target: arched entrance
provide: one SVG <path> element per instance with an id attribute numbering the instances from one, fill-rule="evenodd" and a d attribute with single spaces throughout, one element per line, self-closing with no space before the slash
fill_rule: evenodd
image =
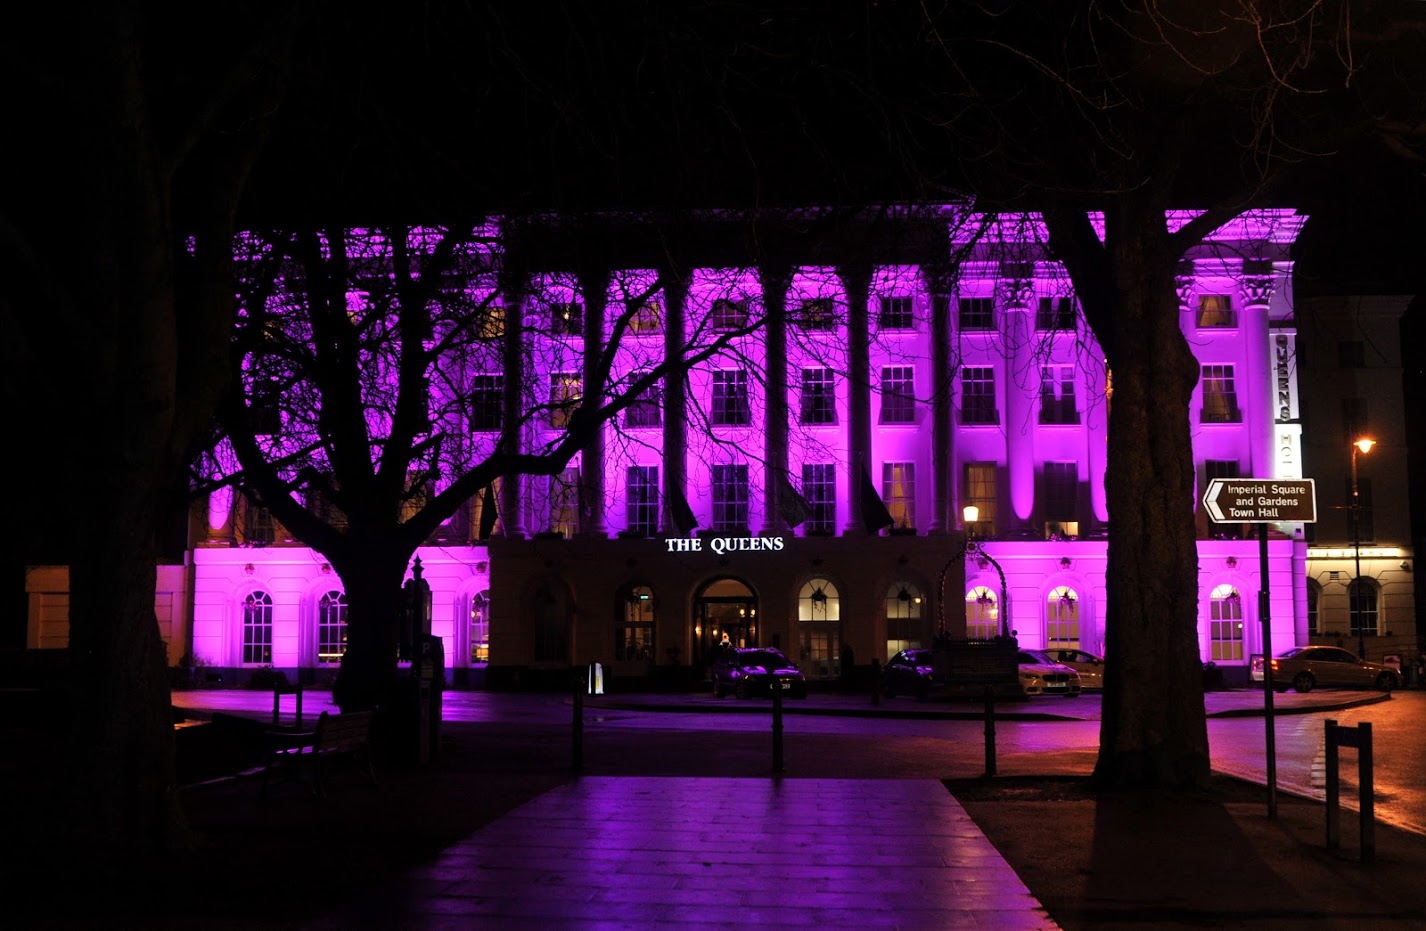
<path id="1" fill-rule="evenodd" d="M 706 667 L 711 658 L 714 648 L 726 639 L 734 647 L 751 647 L 759 645 L 760 624 L 756 597 L 749 587 L 739 580 L 728 578 L 712 580 L 696 594 L 693 602 L 692 625 L 693 663 L 699 667 Z"/>

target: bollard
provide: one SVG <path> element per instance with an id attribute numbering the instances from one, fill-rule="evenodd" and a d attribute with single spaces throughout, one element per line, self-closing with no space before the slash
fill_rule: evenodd
<path id="1" fill-rule="evenodd" d="M 584 688 L 583 676 L 575 677 L 573 692 L 572 752 L 572 761 L 571 768 L 575 773 L 583 770 L 583 710 Z"/>
<path id="2" fill-rule="evenodd" d="M 1325 721 L 1325 745 L 1326 783 L 1325 787 L 1326 845 L 1330 851 L 1340 847 L 1340 775 L 1338 770 L 1340 746 L 1355 747 L 1358 751 L 1358 763 L 1360 858 L 1362 863 L 1372 863 L 1375 859 L 1373 754 L 1372 725 L 1367 721 L 1354 728 L 1338 726 L 1334 719 Z"/>
<path id="3" fill-rule="evenodd" d="M 773 772 L 778 773 L 783 772 L 783 707 L 780 683 L 774 679 L 772 687 L 773 764 Z"/>
<path id="4" fill-rule="evenodd" d="M 995 699 L 993 686 L 987 685 L 984 692 L 985 722 L 985 772 L 987 776 L 996 776 L 996 747 L 994 711 Z"/>

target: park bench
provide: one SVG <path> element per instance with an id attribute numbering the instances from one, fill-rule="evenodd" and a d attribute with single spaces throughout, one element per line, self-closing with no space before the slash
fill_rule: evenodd
<path id="1" fill-rule="evenodd" d="M 364 711 L 333 714 L 323 711 L 312 731 L 272 729 L 268 733 L 271 749 L 271 756 L 263 774 L 262 793 L 266 793 L 270 776 L 281 769 L 291 778 L 300 780 L 302 767 L 311 769 L 313 793 L 320 797 L 326 794 L 326 770 L 335 760 L 344 759 L 364 768 L 371 783 L 377 782 L 373 761 L 372 731 L 375 715 L 374 711 Z"/>

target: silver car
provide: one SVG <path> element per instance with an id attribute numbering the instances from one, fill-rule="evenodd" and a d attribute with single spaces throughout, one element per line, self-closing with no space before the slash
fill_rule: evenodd
<path id="1" fill-rule="evenodd" d="M 1318 687 L 1353 689 L 1374 689 L 1389 693 L 1400 686 L 1399 673 L 1392 667 L 1363 660 L 1345 649 L 1331 646 L 1308 646 L 1287 650 L 1271 661 L 1274 691 L 1285 691 L 1289 686 L 1302 694 Z"/>

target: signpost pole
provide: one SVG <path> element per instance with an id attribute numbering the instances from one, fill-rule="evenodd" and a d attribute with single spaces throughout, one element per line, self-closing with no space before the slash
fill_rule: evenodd
<path id="1" fill-rule="evenodd" d="M 1273 655 L 1271 643 L 1271 615 L 1269 594 L 1268 529 L 1267 523 L 1259 523 L 1259 535 L 1260 578 L 1259 611 L 1262 627 L 1262 645 L 1264 657 L 1264 708 L 1266 773 L 1268 792 L 1268 816 L 1271 821 L 1277 819 L 1274 690 L 1271 661 Z"/>

